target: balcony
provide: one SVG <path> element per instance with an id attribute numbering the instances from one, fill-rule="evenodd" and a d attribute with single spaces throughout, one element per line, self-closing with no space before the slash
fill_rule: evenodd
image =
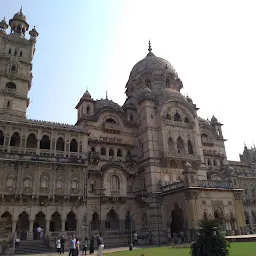
<path id="1" fill-rule="evenodd" d="M 184 187 L 184 186 L 183 182 L 176 182 L 174 183 L 162 186 L 161 188 L 163 192 L 175 190 L 179 189 Z"/>
<path id="2" fill-rule="evenodd" d="M 185 152 L 181 152 L 179 153 L 178 151 L 172 150 L 174 151 L 165 151 L 161 153 L 161 157 L 168 158 L 173 158 L 177 159 L 178 158 L 183 159 L 200 160 L 200 157 L 198 155 L 190 154 L 189 154 Z"/>
<path id="3" fill-rule="evenodd" d="M 104 125 L 104 129 L 109 131 L 113 131 L 117 133 L 121 132 L 120 131 L 120 125 L 118 124 L 105 122 Z"/>
<path id="4" fill-rule="evenodd" d="M 100 159 L 100 157 L 99 152 L 94 152 L 92 151 L 88 153 L 88 159 L 90 164 L 98 165 L 97 164 L 99 163 Z"/>
<path id="5" fill-rule="evenodd" d="M 19 153 L 20 151 L 20 147 L 18 147 L 10 146 L 10 153 Z"/>

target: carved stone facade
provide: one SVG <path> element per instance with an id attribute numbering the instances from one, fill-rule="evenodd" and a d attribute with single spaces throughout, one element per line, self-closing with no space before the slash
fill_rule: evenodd
<path id="1" fill-rule="evenodd" d="M 39 226 L 43 227 L 47 236 L 51 239 L 61 234 L 81 236 L 103 232 L 106 244 L 126 243 L 131 223 L 138 233 L 145 236 L 151 231 L 155 240 L 160 239 L 162 243 L 168 239 L 168 231 L 171 235 L 183 230 L 191 240 L 197 228 L 197 221 L 203 218 L 217 218 L 222 220 L 223 228 L 229 234 L 238 234 L 245 233 L 245 220 L 242 181 L 250 177 L 240 177 L 234 170 L 236 164 L 227 160 L 221 124 L 214 116 L 210 121 L 198 117 L 197 112 L 198 108 L 189 97 L 184 97 L 180 92 L 183 85 L 175 70 L 169 62 L 154 55 L 150 45 L 148 55 L 133 67 L 126 85 L 127 101 L 121 106 L 107 98 L 95 101 L 87 90 L 77 104 L 78 118 L 76 125 L 69 125 L 26 119 L 27 94 L 31 84 L 32 59 L 38 34 L 34 27 L 30 32 L 31 37 L 28 41 L 25 37 L 28 25 L 25 17 L 21 10 L 10 20 L 11 34 L 5 33 L 8 27 L 4 19 L 0 24 L 0 93 L 0 132 L 0 216 L 10 218 L 12 223 L 10 234 L 16 232 L 24 239 L 35 239 L 34 228 Z M 129 213 L 133 215 L 133 223 L 129 222 Z M 244 163 L 238 163 L 243 167 L 248 165 Z"/>

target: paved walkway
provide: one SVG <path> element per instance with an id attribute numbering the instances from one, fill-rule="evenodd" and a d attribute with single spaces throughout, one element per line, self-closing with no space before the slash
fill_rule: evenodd
<path id="1" fill-rule="evenodd" d="M 128 245 L 127 247 L 123 247 L 108 249 L 104 249 L 104 253 L 103 251 L 104 254 L 115 252 L 125 251 L 129 250 Z M 28 256 L 56 256 L 59 254 L 55 253 L 48 253 L 46 254 L 32 254 Z M 66 252 L 63 254 L 61 255 L 68 256 L 68 252 Z M 95 256 L 98 255 L 98 254 L 96 249 L 94 254 Z M 134 250 L 137 249 L 139 248 L 134 248 Z M 81 253 L 80 255 L 82 255 Z"/>

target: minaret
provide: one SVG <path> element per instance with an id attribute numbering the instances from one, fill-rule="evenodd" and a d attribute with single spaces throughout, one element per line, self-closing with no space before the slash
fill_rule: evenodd
<path id="1" fill-rule="evenodd" d="M 7 32 L 8 26 L 4 18 L 0 23 L 0 54 L 3 58 L 0 58 L 0 116 L 17 117 L 26 118 L 26 112 L 29 102 L 28 93 L 32 84 L 32 62 L 35 50 L 36 39 L 38 35 L 38 33 L 34 27 L 30 32 L 30 39 L 26 39 L 26 34 L 29 28 L 29 24 L 27 22 L 26 17 L 23 13 L 21 8 L 19 12 L 14 15 L 9 21 L 10 32 Z"/>

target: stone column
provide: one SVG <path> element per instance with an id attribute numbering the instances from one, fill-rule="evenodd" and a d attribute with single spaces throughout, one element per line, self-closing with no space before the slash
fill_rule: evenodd
<path id="1" fill-rule="evenodd" d="M 50 222 L 51 220 L 50 219 L 46 219 L 46 223 L 45 232 L 45 237 L 48 236 L 49 236 L 50 232 Z"/>
<path id="2" fill-rule="evenodd" d="M 237 220 L 238 232 L 239 236 L 241 234 L 245 234 L 246 226 L 244 211 L 244 208 L 242 200 L 242 191 L 236 191 L 235 193 L 234 191 L 235 203 L 234 201 L 235 205 L 236 218 Z"/>
<path id="3" fill-rule="evenodd" d="M 61 220 L 62 224 L 61 228 L 62 232 L 65 232 L 65 225 L 66 219 L 63 219 Z"/>
<path id="4" fill-rule="evenodd" d="M 17 220 L 12 220 L 12 233 L 13 235 L 16 231 Z"/>
<path id="5" fill-rule="evenodd" d="M 28 235 L 27 239 L 29 240 L 33 240 L 33 230 L 34 218 L 30 218 L 29 221 L 29 226 Z"/>

